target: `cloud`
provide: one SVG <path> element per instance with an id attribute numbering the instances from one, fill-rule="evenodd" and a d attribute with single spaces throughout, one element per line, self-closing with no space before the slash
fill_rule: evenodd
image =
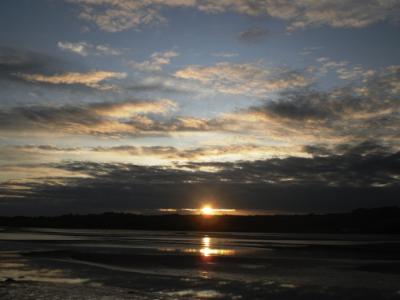
<path id="1" fill-rule="evenodd" d="M 174 51 L 166 51 L 164 52 L 155 52 L 151 55 L 149 60 L 146 60 L 142 62 L 130 61 L 129 64 L 131 67 L 140 71 L 149 72 L 159 72 L 161 71 L 163 66 L 170 64 L 171 60 L 171 58 L 173 58 L 179 55 L 180 54 Z"/>
<path id="2" fill-rule="evenodd" d="M 225 62 L 221 62 L 211 66 L 203 66 L 191 65 L 177 71 L 174 75 L 178 78 L 194 80 L 211 87 L 217 91 L 228 94 L 243 95 L 252 97 L 263 98 L 269 93 L 286 89 L 306 86 L 311 83 L 311 79 L 298 72 L 275 68 L 268 69 L 259 64 L 251 63 L 245 63 L 241 64 Z"/>
<path id="3" fill-rule="evenodd" d="M 191 8 L 211 14 L 216 14 L 232 12 L 254 17 L 261 16 L 271 16 L 286 21 L 288 30 L 295 30 L 326 25 L 336 28 L 361 28 L 385 21 L 398 20 L 400 5 L 398 1 L 362 0 L 337 0 L 315 1 L 301 0 L 297 1 L 285 0 L 278 1 L 274 0 L 257 1 L 251 0 L 226 0 L 222 1 L 210 0 L 168 0 L 164 1 L 156 0 L 141 1 L 137 0 L 67 0 L 67 2 L 77 5 L 80 9 L 79 17 L 84 20 L 93 23 L 104 31 L 115 32 L 143 26 L 163 23 L 167 21 L 161 12 L 170 8 Z"/>
<path id="4" fill-rule="evenodd" d="M 304 55 L 304 56 L 313 54 L 318 51 L 322 49 L 324 47 L 318 46 L 316 47 L 307 47 L 303 48 L 303 49 L 300 53 L 300 55 Z"/>
<path id="5" fill-rule="evenodd" d="M 177 93 L 190 94 L 192 95 L 197 92 L 196 90 L 197 86 L 196 86 L 173 76 L 165 75 L 156 75 L 148 77 L 138 80 L 125 88 L 137 92 L 156 92 L 164 94 L 167 93 Z"/>
<path id="6" fill-rule="evenodd" d="M 80 65 L 70 61 L 61 59 L 55 58 L 47 54 L 18 48 L 0 47 L 0 72 L 1 108 L 7 107 L 47 103 L 67 103 L 93 101 L 94 97 L 100 101 L 112 100 L 111 97 L 120 97 L 123 92 L 120 84 L 117 85 L 117 79 L 109 78 L 97 83 L 88 81 L 84 77 L 96 78 L 94 73 L 103 71 L 88 71 Z M 75 77 L 75 84 L 70 81 L 68 85 L 65 81 L 67 77 L 66 75 L 77 75 L 69 77 Z M 46 82 L 54 80 L 53 76 L 58 77 L 60 84 Z M 97 74 L 97 79 L 100 79 L 101 72 Z M 126 92 L 124 97 L 129 98 L 130 96 Z M 37 74 L 40 81 L 35 80 Z M 24 78 L 26 74 L 30 80 Z M 65 83 L 60 83 L 63 78 Z"/>
<path id="7" fill-rule="evenodd" d="M 68 0 L 66 1 L 80 6 L 81 10 L 79 16 L 82 19 L 93 23 L 103 30 L 110 32 L 116 32 L 138 27 L 145 25 L 157 24 L 165 22 L 166 20 L 161 14 L 161 9 L 171 7 L 192 7 L 195 2 L 194 0 L 171 0 L 163 1 L 153 0 L 149 1 L 125 0 Z"/>
<path id="8" fill-rule="evenodd" d="M 319 71 L 324 75 L 330 71 L 333 70 L 337 70 L 337 69 L 346 67 L 348 64 L 348 62 L 346 61 L 342 61 L 338 62 L 326 57 L 321 57 L 317 59 L 317 62 L 320 63 Z"/>
<path id="9" fill-rule="evenodd" d="M 115 97 L 130 99 L 135 92 L 136 98 L 166 98 L 166 93 L 173 94 L 185 94 L 197 92 L 198 85 L 185 81 L 164 73 L 154 73 L 138 76 L 133 79 L 120 81 L 128 75 L 123 72 L 117 72 L 110 70 L 88 70 L 80 65 L 66 60 L 61 60 L 45 54 L 17 48 L 0 47 L 0 88 L 2 92 L 2 107 L 36 103 L 65 103 L 93 101 L 96 97 L 100 101 L 115 101 Z"/>
<path id="10" fill-rule="evenodd" d="M 153 101 L 132 102 L 112 103 L 96 103 L 91 105 L 90 107 L 92 111 L 99 115 L 117 118 L 124 118 L 129 117 L 133 115 L 140 114 L 164 114 L 176 108 L 177 108 L 177 104 L 173 101 L 166 99 L 161 100 Z"/>
<path id="11" fill-rule="evenodd" d="M 139 146 L 129 145 L 107 146 L 83 147 L 63 147 L 51 145 L 12 145 L 0 147 L 0 165 L 10 165 L 10 160 L 18 165 L 60 163 L 64 161 L 79 161 L 109 163 L 133 163 L 139 165 L 157 165 L 170 167 L 184 163 L 203 162 L 208 162 L 239 161 L 244 159 L 253 161 L 259 159 L 263 159 L 275 157 L 302 156 L 310 156 L 307 152 L 300 147 L 270 146 L 266 145 L 246 144 L 233 144 L 229 145 L 219 145 L 181 148 L 169 146 Z M 218 170 L 218 168 L 212 168 L 203 167 L 207 170 Z"/>
<path id="12" fill-rule="evenodd" d="M 297 1 L 294 3 L 288 0 L 279 2 L 274 1 L 270 1 L 271 7 L 267 10 L 271 16 L 280 18 L 289 22 L 288 29 L 291 30 L 303 29 L 309 27 L 316 27 L 326 25 L 336 28 L 361 28 L 383 21 L 393 20 L 398 18 L 399 4 L 395 1 L 381 1 L 377 0 L 357 1 L 346 0 L 336 1 L 325 1 L 321 2 Z"/>
<path id="13" fill-rule="evenodd" d="M 86 105 L 35 106 L 21 106 L 0 110 L 0 131 L 3 135 L 24 136 L 28 131 L 32 134 L 63 135 L 90 135 L 114 138 L 144 136 L 164 136 L 180 132 L 202 132 L 214 130 L 219 130 L 210 124 L 210 120 L 186 116 L 174 116 L 170 114 L 178 108 L 176 102 L 166 99 L 159 100 L 141 100 L 118 102 L 103 102 Z"/>
<path id="14" fill-rule="evenodd" d="M 400 5 L 397 1 L 389 1 L 369 0 L 363 1 L 343 0 L 311 1 L 303 0 L 297 1 L 285 0 L 281 1 L 271 0 L 259 1 L 255 2 L 250 0 L 228 1 L 211 1 L 205 1 L 204 5 L 199 4 L 199 9 L 214 13 L 232 11 L 253 16 L 267 15 L 284 20 L 288 23 L 288 30 L 292 30 L 303 29 L 309 27 L 316 27 L 326 25 L 336 28 L 361 28 L 383 21 L 398 20 L 398 16 Z"/>
<path id="15" fill-rule="evenodd" d="M 170 100 L 121 102 L 117 103 L 108 102 L 85 105 L 53 106 L 20 106 L 0 110 L 0 130 L 5 134 L 14 134 L 18 136 L 22 132 L 62 134 L 70 134 L 101 135 L 110 137 L 137 136 L 156 136 L 177 135 L 186 133 L 195 134 L 217 134 L 221 136 L 235 136 L 241 139 L 249 135 L 258 141 L 278 142 L 282 145 L 297 146 L 319 142 L 333 144 L 358 141 L 377 137 L 394 145 L 400 143 L 397 130 L 400 125 L 398 96 L 400 92 L 399 77 L 399 66 L 390 66 L 358 82 L 324 91 L 319 91 L 306 87 L 288 88 L 273 97 L 266 97 L 266 93 L 278 88 L 288 87 L 288 79 L 278 80 L 276 72 L 271 75 L 273 79 L 269 78 L 271 71 L 254 65 L 241 65 L 224 63 L 208 67 L 192 66 L 178 72 L 177 76 L 193 80 L 224 93 L 259 97 L 259 104 L 207 118 L 195 116 L 171 114 L 176 111 L 176 104 Z"/>
<path id="16" fill-rule="evenodd" d="M 146 132 L 150 132 L 156 127 L 155 121 L 150 118 L 153 115 L 164 114 L 168 111 L 176 108 L 176 104 L 170 100 L 150 100 L 142 101 L 137 100 L 112 103 L 95 103 L 85 106 L 73 106 L 69 105 L 59 106 L 32 106 L 14 107 L 7 110 L 0 111 L 0 132 L 11 132 L 16 136 L 24 132 L 42 132 L 55 134 L 98 135 L 134 135 Z"/>
<path id="17" fill-rule="evenodd" d="M 76 172 L 64 170 L 47 165 L 43 164 L 26 164 L 17 166 L 13 165 L 2 165 L 2 173 L 0 176 L 0 182 L 8 184 L 15 182 L 20 189 L 24 189 L 24 184 L 34 183 L 37 184 L 42 184 L 44 177 L 48 183 L 53 182 L 61 183 L 67 178 L 83 178 L 88 176 L 83 173 Z"/>
<path id="18" fill-rule="evenodd" d="M 137 208 L 184 207 L 197 207 L 205 199 L 214 198 L 220 207 L 263 209 L 275 209 L 291 212 L 342 210 L 347 210 L 359 207 L 394 205 L 398 204 L 400 165 L 400 153 L 371 141 L 358 144 L 347 144 L 329 149 L 318 148 L 311 151 L 312 157 L 302 157 L 273 158 L 248 162 L 221 162 L 189 163 L 171 168 L 160 166 L 141 166 L 123 163 L 69 162 L 47 165 L 46 177 L 36 178 L 25 181 L 10 181 L 2 184 L 0 188 L 3 197 L 0 203 L 2 214 L 14 214 L 23 209 L 34 214 L 55 214 L 71 212 L 100 212 L 110 210 L 131 210 Z M 161 149 L 156 151 L 170 151 L 170 149 Z M 50 169 L 55 170 L 53 176 Z"/>
<path id="19" fill-rule="evenodd" d="M 338 78 L 342 79 L 343 80 L 350 80 L 367 79 L 371 77 L 375 74 L 375 71 L 371 69 L 365 69 L 364 67 L 360 66 L 353 66 L 355 67 L 347 68 L 339 68 L 337 71 Z"/>
<path id="20" fill-rule="evenodd" d="M 102 85 L 101 82 L 111 79 L 121 79 L 126 77 L 126 73 L 107 71 L 72 72 L 71 69 L 79 67 L 72 63 L 60 60 L 48 55 L 18 48 L 0 47 L 0 80 L 10 81 L 20 83 L 42 83 L 52 85 L 80 85 L 95 88 L 109 88 L 109 85 Z"/>
<path id="21" fill-rule="evenodd" d="M 61 41 L 57 43 L 57 46 L 62 50 L 71 52 L 85 57 L 89 55 L 121 55 L 122 52 L 118 49 L 113 48 L 107 45 L 95 45 L 85 42 L 75 42 L 77 43 L 69 42 L 61 42 Z"/>
<path id="22" fill-rule="evenodd" d="M 289 140 L 293 143 L 306 142 L 311 143 L 319 140 L 332 143 L 342 142 L 346 140 L 358 140 L 369 139 L 373 137 L 379 137 L 394 144 L 399 144 L 399 141 L 396 128 L 400 127 L 400 103 L 398 97 L 400 91 L 398 83 L 400 74 L 398 66 L 391 66 L 364 81 L 362 85 L 350 85 L 324 92 L 320 92 L 306 88 L 282 92 L 279 97 L 273 100 L 265 100 L 263 104 L 233 113 L 222 114 L 217 122 L 225 130 L 249 132 L 267 137 L 271 139 L 284 140 Z"/>
<path id="23" fill-rule="evenodd" d="M 295 185 L 300 184 L 312 184 L 316 183 L 341 186 L 350 185 L 368 185 L 377 183 L 378 176 L 384 176 L 381 183 L 399 185 L 396 179 L 400 174 L 400 150 L 370 139 L 359 143 L 352 143 L 340 144 L 332 146 L 320 144 L 307 145 L 303 147 L 302 152 L 295 153 L 288 149 L 275 146 L 266 146 L 246 144 L 238 145 L 212 146 L 184 149 L 180 149 L 169 146 L 137 146 L 125 145 L 109 147 L 69 148 L 64 148 L 48 145 L 38 145 L 10 146 L 2 147 L 1 151 L 21 151 L 21 155 L 31 152 L 54 153 L 62 153 L 75 152 L 80 154 L 85 151 L 95 153 L 115 153 L 121 155 L 143 156 L 152 155 L 176 160 L 171 172 L 184 173 L 188 172 L 198 178 L 197 182 L 209 182 L 216 181 L 238 183 L 244 182 L 251 183 L 267 183 Z M 71 172 L 76 170 L 90 178 L 108 174 L 103 167 L 121 169 L 129 168 L 146 170 L 147 168 L 154 169 L 162 168 L 165 174 L 170 173 L 169 169 L 162 166 L 153 166 L 125 164 L 97 163 L 86 161 L 69 163 L 61 162 L 46 166 Z M 213 160 L 213 156 L 229 155 L 237 153 L 247 154 L 256 152 L 260 153 L 270 151 L 268 158 L 250 160 L 245 161 L 240 159 L 235 161 Z M 369 168 L 372 173 L 366 172 L 358 180 L 348 181 L 346 177 L 365 168 Z M 165 176 L 164 180 L 179 183 L 183 178 L 169 178 Z M 89 167 L 93 165 L 102 166 L 98 169 Z M 375 174 L 374 168 L 380 172 Z M 178 157 L 185 160 L 178 161 Z"/>
<path id="24" fill-rule="evenodd" d="M 186 115 L 168 114 L 176 109 L 176 103 L 166 100 L 145 102 L 97 103 L 84 106 L 58 106 L 54 107 L 40 106 L 15 107 L 8 110 L 0 111 L 0 129 L 4 132 L 17 132 L 23 130 L 27 131 L 116 136 L 168 135 L 183 133 L 212 133 L 242 137 L 250 135 L 255 139 L 271 141 L 298 146 L 318 142 L 336 144 L 345 142 L 365 140 L 377 136 L 382 140 L 395 144 L 400 142 L 397 131 L 400 124 L 399 114 L 400 106 L 398 99 L 399 92 L 399 66 L 391 66 L 372 75 L 357 83 L 324 91 L 319 91 L 306 87 L 291 88 L 290 81 L 298 77 L 279 79 L 275 72 L 254 65 L 221 63 L 210 67 L 191 66 L 177 72 L 177 78 L 191 79 L 224 93 L 257 97 L 261 100 L 258 105 L 220 114 L 209 118 Z M 275 97 L 266 97 L 266 92 L 279 91 Z M 288 88 L 282 91 L 277 88 Z M 305 83 L 300 79 L 299 84 Z"/>
<path id="25" fill-rule="evenodd" d="M 27 81 L 45 83 L 59 85 L 82 85 L 87 86 L 93 88 L 104 89 L 108 89 L 113 86 L 107 85 L 101 85 L 100 82 L 110 79 L 122 79 L 126 77 L 126 73 L 115 72 L 107 71 L 92 71 L 87 73 L 80 73 L 74 72 L 52 75 L 30 74 L 26 74 L 22 73 L 18 74 L 19 77 Z"/>
<path id="26" fill-rule="evenodd" d="M 239 40 L 244 42 L 251 43 L 256 43 L 261 41 L 265 39 L 267 36 L 269 32 L 265 29 L 260 27 L 255 26 L 248 29 L 246 31 L 240 32 L 238 36 Z"/>
<path id="27" fill-rule="evenodd" d="M 265 98 L 257 105 L 232 112 L 225 112 L 214 118 L 207 121 L 210 130 L 246 136 L 250 135 L 255 139 L 279 142 L 284 145 L 300 145 L 318 143 L 326 143 L 332 145 L 347 142 L 354 142 L 377 137 L 384 142 L 399 146 L 400 142 L 396 128 L 400 127 L 400 105 L 398 98 L 400 91 L 398 82 L 399 78 L 398 66 L 390 66 L 380 72 L 376 71 L 371 75 L 358 82 L 324 91 L 317 91 L 309 87 L 303 88 L 297 88 L 280 92 L 277 97 Z"/>
<path id="28" fill-rule="evenodd" d="M 240 54 L 232 52 L 231 52 L 217 52 L 210 54 L 215 57 L 230 58 L 236 57 Z"/>
<path id="29" fill-rule="evenodd" d="M 68 102 L 82 100 L 89 96 L 103 97 L 107 97 L 103 91 L 107 89 L 111 91 L 117 90 L 117 87 L 105 81 L 118 79 L 116 77 L 122 77 L 124 73 L 108 71 L 87 71 L 79 65 L 67 60 L 61 60 L 43 53 L 17 48 L 0 47 L 0 85 L 2 93 L 2 102 L 3 106 L 9 106 L 22 103 L 53 102 L 55 98 L 59 102 Z"/>
<path id="30" fill-rule="evenodd" d="M 21 79 L 14 74 L 18 73 L 31 73 L 35 72 L 46 73 L 55 72 L 63 70 L 67 67 L 67 64 L 53 57 L 37 52 L 11 47 L 0 47 L 0 79 L 12 81 L 18 81 Z"/>
<path id="31" fill-rule="evenodd" d="M 348 63 L 350 62 L 344 61 L 340 61 L 338 62 L 326 57 L 321 57 L 316 60 L 320 65 L 318 70 L 322 75 L 326 75 L 328 72 L 333 71 L 335 72 L 339 79 L 346 80 L 366 80 L 374 76 L 376 72 L 372 69 L 367 69 L 360 65 L 353 66 Z"/>

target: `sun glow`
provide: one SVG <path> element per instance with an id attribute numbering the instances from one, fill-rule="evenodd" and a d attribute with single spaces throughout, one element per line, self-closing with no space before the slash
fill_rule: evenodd
<path id="1" fill-rule="evenodd" d="M 213 215 L 215 214 L 215 210 L 210 206 L 206 205 L 208 206 L 204 206 L 201 210 L 201 213 L 204 215 L 209 215 L 207 216 Z"/>

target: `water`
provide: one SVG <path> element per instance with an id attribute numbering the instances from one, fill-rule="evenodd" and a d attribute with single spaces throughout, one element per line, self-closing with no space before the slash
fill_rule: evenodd
<path id="1" fill-rule="evenodd" d="M 17 282 L 0 285 L 0 299 L 90 299 L 294 299 L 400 299 L 400 236 L 296 234 L 221 233 L 109 230 L 29 229 L 0 229 L 0 279 L 13 278 Z"/>

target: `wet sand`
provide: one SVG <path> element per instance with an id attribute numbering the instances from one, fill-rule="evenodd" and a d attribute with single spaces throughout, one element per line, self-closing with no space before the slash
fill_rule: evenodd
<path id="1" fill-rule="evenodd" d="M 253 234 L 164 232 L 82 230 L 14 229 L 0 231 L 0 299 L 322 299 L 400 299 L 400 236 L 360 236 Z"/>

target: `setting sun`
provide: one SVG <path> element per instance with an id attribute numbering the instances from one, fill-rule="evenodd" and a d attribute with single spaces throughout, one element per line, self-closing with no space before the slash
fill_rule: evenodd
<path id="1" fill-rule="evenodd" d="M 201 213 L 204 215 L 213 215 L 215 214 L 215 210 L 210 206 L 205 206 L 201 209 Z"/>

